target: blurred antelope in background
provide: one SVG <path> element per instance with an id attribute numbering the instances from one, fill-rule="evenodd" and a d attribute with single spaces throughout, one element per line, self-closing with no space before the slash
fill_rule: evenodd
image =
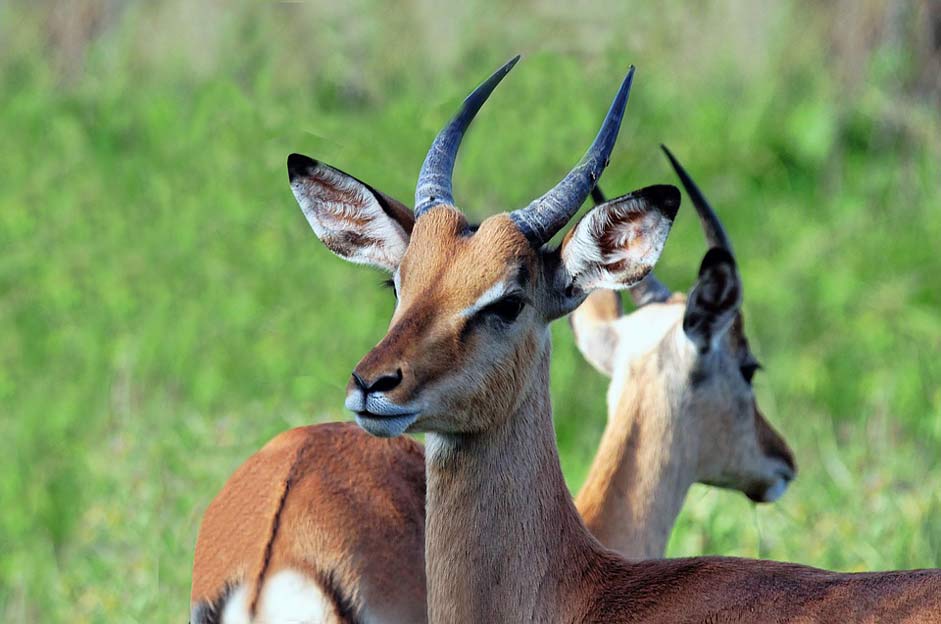
<path id="1" fill-rule="evenodd" d="M 661 557 L 689 486 L 696 482 L 740 490 L 755 502 L 775 502 L 784 492 L 797 471 L 791 450 L 759 411 L 752 387 L 752 377 L 761 366 L 749 348 L 740 311 L 742 287 L 737 272 L 722 284 L 708 282 L 714 273 L 702 273 L 690 299 L 674 293 L 651 274 L 629 291 L 638 310 L 623 316 L 618 292 L 598 289 L 570 316 L 578 347 L 592 366 L 613 379 L 608 391 L 608 423 L 589 475 L 575 502 L 588 528 L 599 541 L 626 557 L 639 559 Z M 700 218 L 710 248 L 733 251 L 719 219 L 682 167 L 664 147 Z M 597 204 L 605 201 L 597 186 L 592 194 Z M 723 301 L 722 309 L 711 307 L 714 300 Z"/>

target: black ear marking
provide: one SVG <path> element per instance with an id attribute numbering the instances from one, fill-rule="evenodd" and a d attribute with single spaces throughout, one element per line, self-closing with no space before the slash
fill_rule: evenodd
<path id="1" fill-rule="evenodd" d="M 701 263 L 698 276 L 702 277 L 705 272 L 713 268 L 723 264 L 730 265 L 734 270 L 736 263 L 730 252 L 725 249 L 717 247 L 712 247 L 705 255 Z"/>
<path id="2" fill-rule="evenodd" d="M 741 288 L 734 259 L 728 251 L 720 248 L 712 248 L 707 252 L 700 266 L 697 288 L 699 292 L 699 304 L 711 310 L 720 311 L 736 305 L 741 297 Z"/>
<path id="3" fill-rule="evenodd" d="M 689 297 L 683 323 L 684 332 L 695 343 L 701 352 L 706 352 L 711 348 L 716 338 L 724 333 L 730 327 L 741 304 L 742 296 L 742 289 L 734 258 L 727 250 L 720 248 L 711 248 L 704 257 L 699 270 L 699 278 Z"/>
<path id="4" fill-rule="evenodd" d="M 657 210 L 672 223 L 675 219 L 681 204 L 681 196 L 678 188 L 672 185 L 666 184 L 659 184 L 646 187 L 632 193 L 636 197 L 647 201 L 653 208 Z"/>
<path id="5" fill-rule="evenodd" d="M 287 165 L 289 181 L 292 182 L 299 177 L 309 175 L 312 170 L 319 166 L 319 162 L 311 158 L 301 154 L 293 153 L 288 156 Z"/>

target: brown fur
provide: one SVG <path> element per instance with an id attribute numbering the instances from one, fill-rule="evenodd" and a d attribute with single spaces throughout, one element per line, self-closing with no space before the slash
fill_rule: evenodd
<path id="1" fill-rule="evenodd" d="M 287 477 L 295 460 L 301 437 L 297 429 L 280 435 L 265 446 L 233 474 L 205 512 L 197 541 L 194 567 L 199 567 L 200 573 L 193 578 L 191 597 L 193 602 L 211 602 L 216 600 L 222 587 L 257 578 L 265 564 L 265 550 L 270 540 L 273 520 L 279 513 L 286 494 Z M 253 493 L 251 506 L 240 494 L 249 491 Z M 225 541 L 215 539 L 221 535 L 225 535 Z"/>
<path id="2" fill-rule="evenodd" d="M 240 467 L 206 510 L 197 540 L 191 599 L 193 604 L 216 602 L 223 587 L 246 583 L 254 606 L 264 580 L 284 568 L 299 571 L 318 583 L 325 594 L 333 599 L 338 614 L 352 607 L 355 622 L 365 610 L 385 614 L 389 621 L 411 622 L 423 619 L 425 584 L 422 552 L 413 545 L 422 543 L 425 495 L 424 460 L 421 446 L 408 438 L 378 440 L 349 422 L 297 428 L 279 435 Z M 391 481 L 380 467 L 397 476 Z"/>
<path id="3" fill-rule="evenodd" d="M 464 371 L 473 372 L 475 359 L 487 356 L 475 336 L 465 340 L 463 329 L 472 320 L 460 317 L 460 312 L 470 306 L 494 283 L 508 278 L 519 269 L 529 247 L 507 215 L 501 215 L 487 220 L 472 237 L 462 214 L 452 208 L 435 207 L 416 223 L 413 237 L 421 236 L 428 244 L 410 248 L 399 268 L 399 301 L 386 336 L 357 366 L 356 371 L 363 379 L 373 380 L 401 368 L 404 380 L 385 396 L 403 405 L 414 398 L 415 391 L 440 386 L 442 375 Z M 451 409 L 467 409 L 466 402 L 458 400 L 443 389 L 439 396 L 436 392 L 435 411 L 446 412 Z M 465 427 L 472 431 L 484 426 L 484 422 L 468 422 Z M 450 378 L 446 385 L 462 382 Z"/>

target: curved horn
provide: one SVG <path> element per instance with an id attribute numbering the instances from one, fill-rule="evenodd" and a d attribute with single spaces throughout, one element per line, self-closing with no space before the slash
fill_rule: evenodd
<path id="1" fill-rule="evenodd" d="M 546 242 L 565 225 L 578 210 L 593 188 L 607 164 L 617 137 L 630 91 L 634 70 L 632 65 L 615 97 L 595 139 L 579 163 L 552 189 L 526 207 L 512 212 L 510 216 L 531 243 L 537 247 Z"/>
<path id="2" fill-rule="evenodd" d="M 723 248 L 734 257 L 734 253 L 729 239 L 718 217 L 691 178 L 665 145 L 660 145 L 681 181 L 694 206 L 699 217 L 709 246 Z"/>
<path id="3" fill-rule="evenodd" d="M 454 204 L 452 193 L 452 176 L 457 152 L 466 129 L 493 90 L 520 59 L 518 55 L 505 64 L 474 90 L 464 101 L 460 110 L 439 133 L 430 147 L 420 171 L 415 192 L 415 217 L 417 218 L 433 206 L 441 204 Z"/>
<path id="4" fill-rule="evenodd" d="M 654 275 L 652 270 L 645 278 L 628 289 L 632 300 L 637 308 L 650 303 L 659 303 L 666 302 L 672 295 L 672 291 Z M 591 196 L 596 206 L 606 202 L 607 200 L 600 186 L 596 186 L 591 192 Z"/>

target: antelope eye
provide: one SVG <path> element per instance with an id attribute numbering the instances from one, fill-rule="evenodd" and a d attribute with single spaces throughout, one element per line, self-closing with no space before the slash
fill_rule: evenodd
<path id="1" fill-rule="evenodd" d="M 496 301 L 481 309 L 479 314 L 494 317 L 507 324 L 512 323 L 520 314 L 525 304 L 524 299 L 520 296 L 516 295 L 512 295 Z"/>
<path id="2" fill-rule="evenodd" d="M 761 367 L 761 365 L 757 363 L 750 363 L 744 365 L 740 367 L 740 372 L 745 381 L 750 385 L 752 384 L 752 381 L 755 374 Z"/>
<path id="3" fill-rule="evenodd" d="M 393 278 L 390 278 L 383 280 L 382 285 L 386 288 L 391 289 L 396 300 L 398 299 L 397 291 L 395 287 L 395 283 Z"/>

